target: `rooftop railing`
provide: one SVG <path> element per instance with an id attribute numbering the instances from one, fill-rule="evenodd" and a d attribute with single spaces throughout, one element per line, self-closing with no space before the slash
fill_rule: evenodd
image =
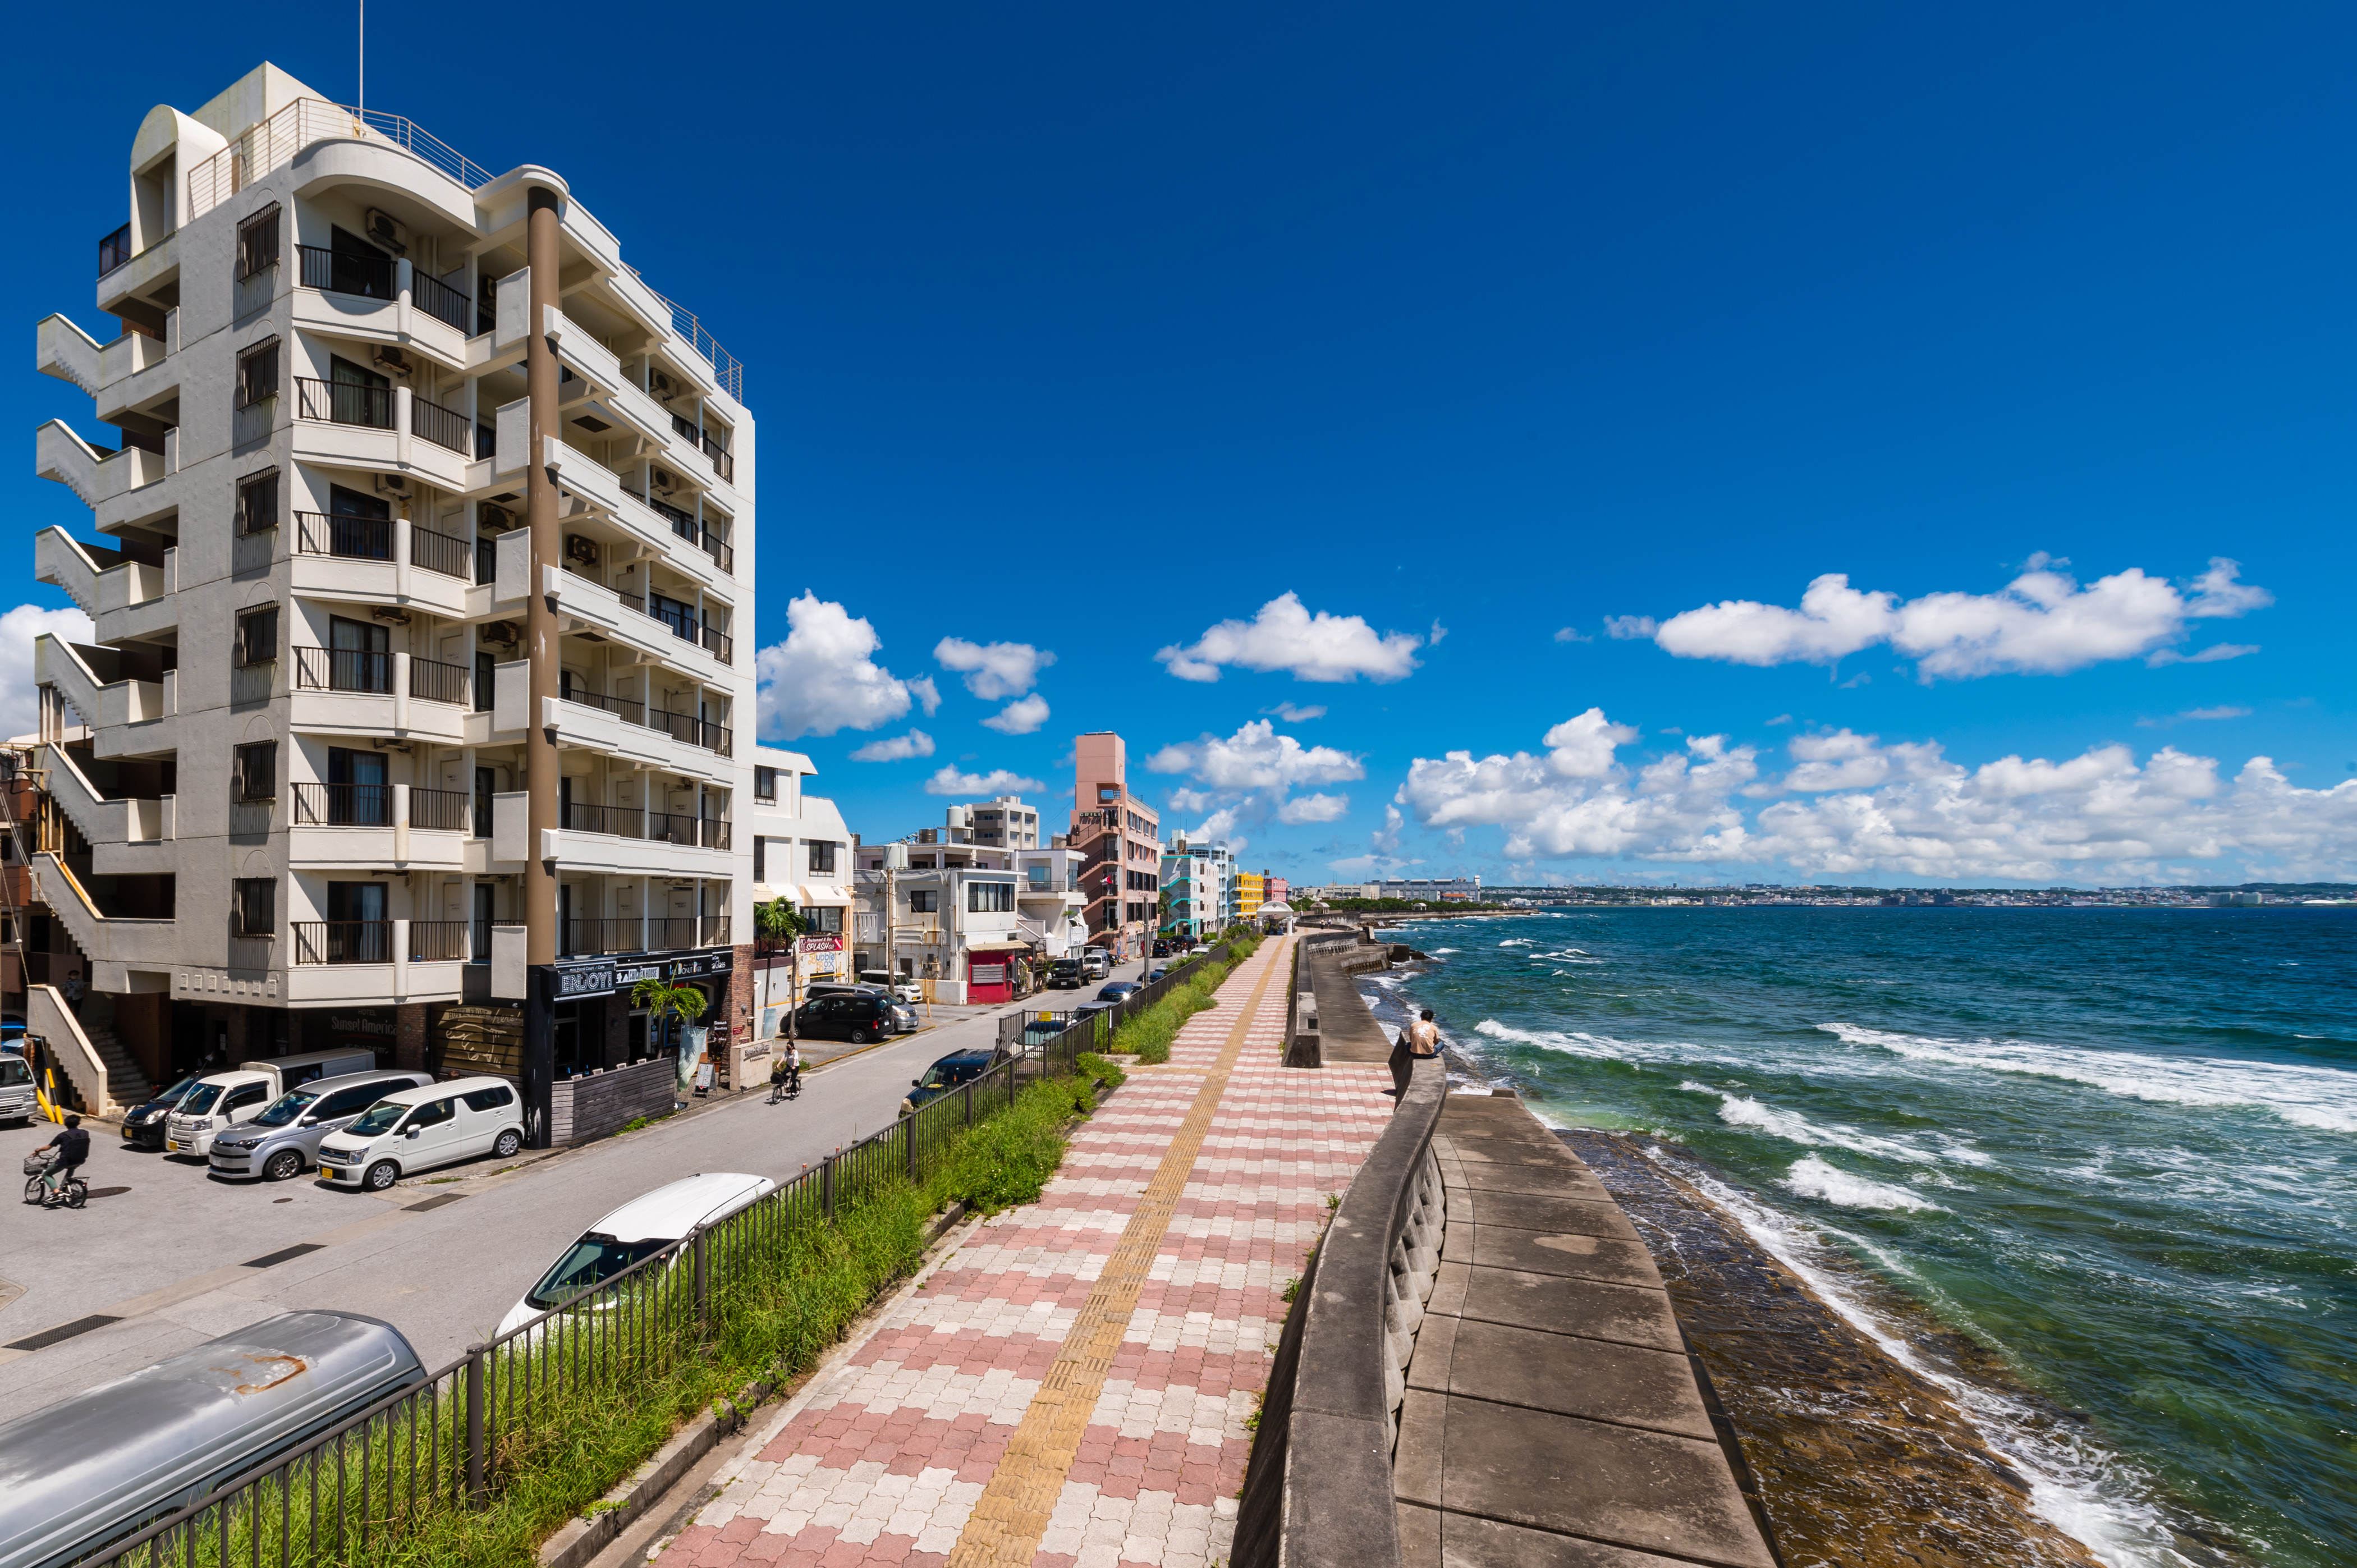
<path id="1" fill-rule="evenodd" d="M 305 147 L 320 141 L 339 138 L 380 141 L 409 154 L 472 192 L 496 177 L 402 115 L 354 109 L 305 97 L 245 130 L 217 154 L 188 171 L 188 214 L 192 221 L 232 195 L 286 165 Z M 721 387 L 737 402 L 743 403 L 742 362 L 721 347 L 694 314 L 649 286 L 647 291 L 670 313 L 672 330 L 711 365 Z M 101 275 L 129 260 L 128 225 L 101 243 Z M 118 242 L 124 253 L 110 261 L 109 242 Z M 646 280 L 623 263 L 643 287 Z"/>

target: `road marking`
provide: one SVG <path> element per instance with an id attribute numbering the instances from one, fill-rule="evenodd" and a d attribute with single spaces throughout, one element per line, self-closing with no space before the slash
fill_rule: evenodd
<path id="1" fill-rule="evenodd" d="M 102 1314 L 96 1314 L 64 1324 L 8 1344 L 5 1348 L 25 1352 L 36 1351 L 120 1320 L 117 1316 Z"/>
<path id="2" fill-rule="evenodd" d="M 1264 997 L 1281 968 L 1273 956 L 1241 1011 L 1220 1057 L 1210 1071 L 1111 1255 L 948 1557 L 948 1568 L 1030 1568 L 1148 1275 Z"/>
<path id="3" fill-rule="evenodd" d="M 319 1244 L 307 1242 L 296 1244 L 247 1262 L 241 1266 L 247 1269 L 267 1269 L 287 1261 L 322 1249 Z"/>

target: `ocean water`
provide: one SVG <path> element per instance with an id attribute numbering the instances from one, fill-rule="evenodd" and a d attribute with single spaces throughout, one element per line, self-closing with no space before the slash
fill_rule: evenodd
<path id="1" fill-rule="evenodd" d="M 2297 1568 L 2357 1563 L 2357 909 L 1649 909 L 1425 922 L 1399 934 L 1434 961 L 1382 979 L 1390 1000 L 1432 1007 L 1476 1079 L 1515 1085 L 1548 1122 L 1648 1133 L 1648 1152 L 1710 1192 L 1871 1334 L 1942 1381 L 2031 1481 L 2038 1509 L 2118 1566 L 2244 1561 Z M 1923 1359 L 1883 1303 L 1896 1295 L 1997 1353 L 2023 1388 L 1963 1380 Z"/>

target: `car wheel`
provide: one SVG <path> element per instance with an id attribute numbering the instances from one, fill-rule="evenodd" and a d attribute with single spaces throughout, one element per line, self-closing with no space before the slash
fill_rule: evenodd
<path id="1" fill-rule="evenodd" d="M 390 1189 L 398 1179 L 398 1168 L 393 1161 L 387 1160 L 378 1162 L 368 1168 L 364 1177 L 364 1186 L 371 1191 L 382 1191 Z"/>
<path id="2" fill-rule="evenodd" d="M 868 1043 L 870 1036 L 868 1031 L 861 1027 L 854 1027 L 849 1032 L 849 1044 L 861 1045 Z"/>
<path id="3" fill-rule="evenodd" d="M 511 1157 L 520 1150 L 522 1140 L 521 1133 L 511 1128 L 500 1133 L 495 1141 L 492 1151 L 496 1158 L 504 1159 Z"/>
<path id="4" fill-rule="evenodd" d="M 300 1154 L 291 1148 L 274 1155 L 264 1165 L 263 1174 L 265 1179 L 273 1181 L 293 1180 L 302 1173 L 304 1163 Z"/>

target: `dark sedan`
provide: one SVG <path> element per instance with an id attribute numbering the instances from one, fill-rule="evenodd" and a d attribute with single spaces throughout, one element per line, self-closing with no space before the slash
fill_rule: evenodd
<path id="1" fill-rule="evenodd" d="M 900 1115 L 909 1114 L 921 1106 L 980 1077 L 999 1060 L 1005 1059 L 1005 1052 L 987 1048 L 976 1048 L 950 1054 L 934 1062 L 922 1079 L 912 1080 L 911 1090 L 901 1103 Z"/>
<path id="2" fill-rule="evenodd" d="M 1143 989 L 1143 983 L 1132 981 L 1113 981 L 1102 986 L 1097 993 L 1097 1000 L 1104 1002 L 1116 1003 Z"/>
<path id="3" fill-rule="evenodd" d="M 201 1074 L 190 1074 L 156 1095 L 152 1100 L 133 1107 L 125 1112 L 122 1124 L 124 1140 L 139 1149 L 161 1151 L 165 1143 L 167 1123 L 170 1114 L 183 1097 L 196 1086 Z"/>

